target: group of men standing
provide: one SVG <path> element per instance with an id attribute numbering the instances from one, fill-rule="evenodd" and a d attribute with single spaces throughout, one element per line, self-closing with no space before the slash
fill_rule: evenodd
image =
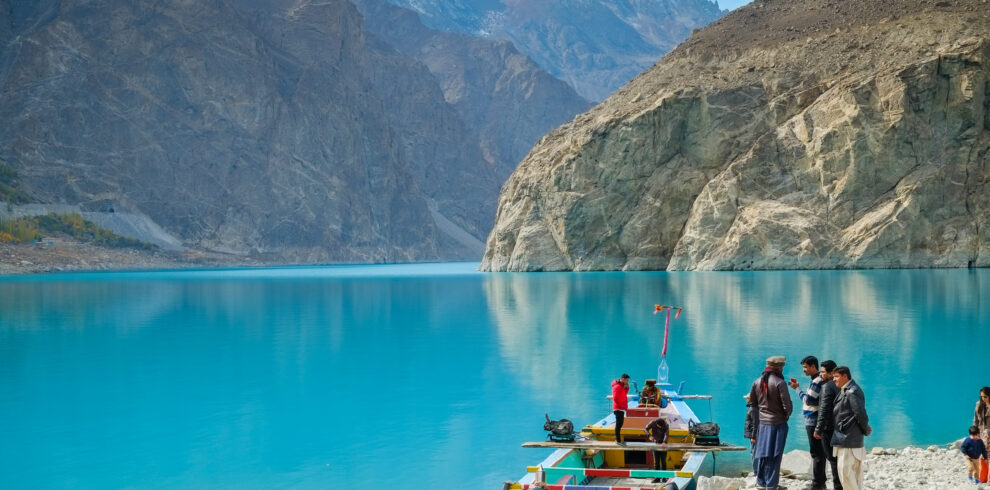
<path id="1" fill-rule="evenodd" d="M 766 360 L 766 367 L 761 376 L 754 381 L 747 397 L 748 406 L 745 435 L 752 442 L 751 450 L 758 489 L 785 489 L 779 485 L 780 469 L 788 431 L 788 423 L 793 407 L 787 385 L 796 390 L 802 401 L 802 409 L 813 465 L 813 477 L 809 490 L 824 490 L 826 482 L 825 463 L 830 462 L 835 490 L 859 490 L 863 488 L 864 437 L 872 433 L 865 407 L 865 397 L 859 385 L 852 379 L 849 368 L 827 359 L 820 364 L 815 356 L 807 356 L 801 362 L 804 374 L 811 378 L 806 392 L 794 377 L 785 382 L 782 372 L 786 362 L 785 356 L 772 356 Z"/>

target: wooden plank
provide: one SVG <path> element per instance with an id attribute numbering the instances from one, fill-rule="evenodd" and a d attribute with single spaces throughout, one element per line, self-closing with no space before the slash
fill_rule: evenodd
<path id="1" fill-rule="evenodd" d="M 706 446 L 683 443 L 671 443 L 664 445 L 648 442 L 630 442 L 620 445 L 612 441 L 587 440 L 587 441 L 562 442 L 552 441 L 527 442 L 521 445 L 528 448 L 560 448 L 583 449 L 601 449 L 635 451 L 684 451 L 707 452 L 734 451 L 744 451 L 749 449 L 745 447 L 728 445 L 714 446 Z"/>

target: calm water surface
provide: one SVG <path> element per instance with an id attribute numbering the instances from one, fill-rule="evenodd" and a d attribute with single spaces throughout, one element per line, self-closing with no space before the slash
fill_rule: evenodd
<path id="1" fill-rule="evenodd" d="M 979 387 L 990 384 L 977 359 L 990 342 L 986 319 L 990 302 L 990 270 L 715 273 L 607 273 L 481 274 L 476 264 L 450 264 L 60 275 L 2 278 L 0 287 L 0 488 L 341 488 L 500 488 L 503 480 L 519 478 L 550 451 L 519 448 L 522 442 L 543 439 L 543 414 L 568 418 L 583 426 L 607 414 L 609 381 L 625 371 L 638 381 L 655 375 L 663 318 L 651 315 L 654 303 L 684 305 L 684 315 L 673 323 L 669 358 L 672 382 L 687 381 L 684 392 L 715 395 L 710 412 L 723 428 L 723 440 L 742 443 L 743 396 L 770 354 L 785 354 L 791 361 L 784 374 L 802 378 L 797 360 L 810 353 L 848 365 L 865 391 L 875 431 L 867 446 L 945 443 L 965 436 Z M 807 448 L 800 417 L 793 417 L 789 446 Z M 738 455 L 719 458 L 718 471 L 727 472 L 745 465 Z M 708 403 L 693 404 L 702 420 L 710 417 Z"/>

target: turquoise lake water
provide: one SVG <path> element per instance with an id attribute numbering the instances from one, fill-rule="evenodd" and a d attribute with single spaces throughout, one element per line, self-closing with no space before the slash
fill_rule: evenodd
<path id="1" fill-rule="evenodd" d="M 652 315 L 654 303 L 683 305 L 683 316 L 672 323 L 669 358 L 672 382 L 686 381 L 684 393 L 713 394 L 711 409 L 726 442 L 743 443 L 744 394 L 769 355 L 782 354 L 790 359 L 784 374 L 802 379 L 798 360 L 809 353 L 848 365 L 865 392 L 874 430 L 867 447 L 942 444 L 965 436 L 980 387 L 990 383 L 980 358 L 989 342 L 990 270 L 487 274 L 475 272 L 476 263 L 443 264 L 135 273 L 99 273 L 0 278 L 0 488 L 497 488 L 546 456 L 550 450 L 522 449 L 520 443 L 544 439 L 543 413 L 584 425 L 608 414 L 609 381 L 626 371 L 638 382 L 655 375 L 663 329 L 662 317 Z M 800 417 L 793 417 L 789 447 L 807 449 Z M 739 454 L 719 458 L 717 471 L 728 472 L 746 465 Z M 708 402 L 691 403 L 701 419 L 709 418 Z"/>

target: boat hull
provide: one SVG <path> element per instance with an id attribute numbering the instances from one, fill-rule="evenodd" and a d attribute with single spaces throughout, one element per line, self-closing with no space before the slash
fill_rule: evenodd
<path id="1" fill-rule="evenodd" d="M 689 406 L 671 386 L 663 384 L 664 392 L 671 399 L 665 408 L 639 408 L 637 395 L 630 395 L 631 400 L 638 405 L 627 411 L 622 430 L 623 440 L 627 442 L 624 447 L 614 443 L 615 416 L 611 414 L 583 428 L 581 435 L 588 443 L 562 444 L 574 446 L 557 449 L 536 466 L 529 467 L 526 475 L 517 482 L 506 484 L 505 488 L 523 490 L 532 488 L 617 490 L 635 488 L 658 489 L 672 482 L 680 490 L 694 488 L 696 475 L 704 463 L 709 452 L 697 448 L 686 450 L 681 448 L 694 446 L 694 437 L 688 430 L 689 422 L 700 422 Z M 653 458 L 661 453 L 654 452 L 662 446 L 646 442 L 645 425 L 658 416 L 663 416 L 670 426 L 666 456 L 668 470 L 655 470 Z M 537 471 L 542 469 L 544 479 L 540 486 L 537 482 Z"/>

